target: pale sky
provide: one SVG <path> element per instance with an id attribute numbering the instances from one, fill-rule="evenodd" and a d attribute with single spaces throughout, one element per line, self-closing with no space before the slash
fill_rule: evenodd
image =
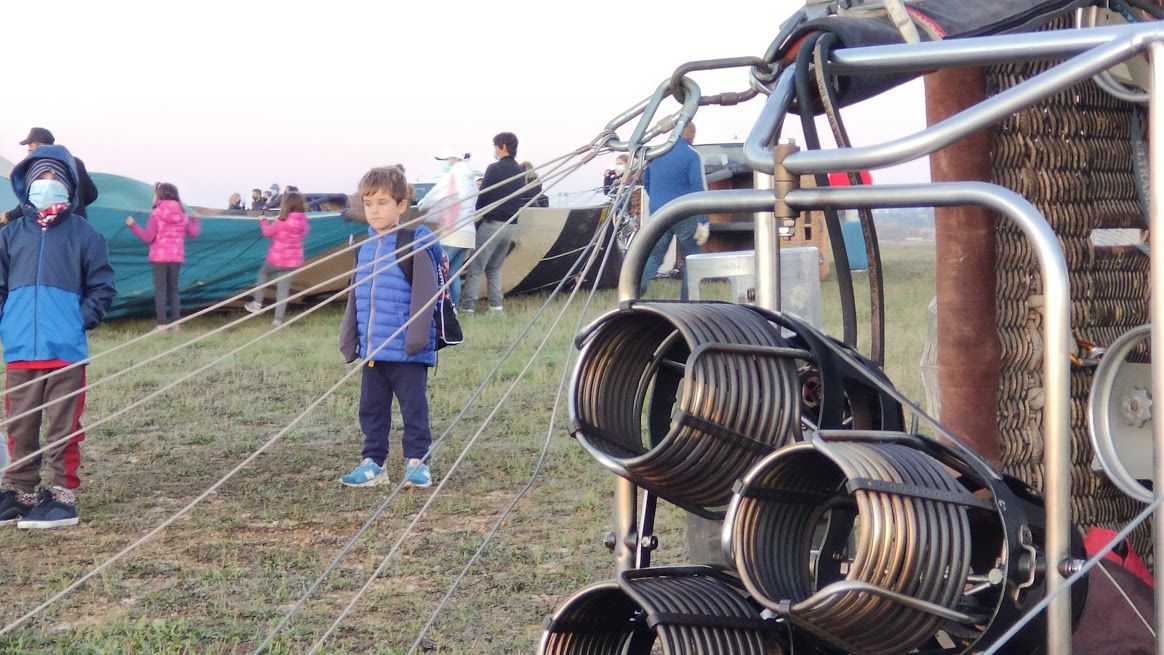
<path id="1" fill-rule="evenodd" d="M 248 196 L 250 188 L 294 184 L 306 192 L 349 191 L 370 166 L 403 162 L 411 180 L 429 180 L 439 172 L 431 155 L 443 145 L 472 152 L 475 169 L 492 162 L 491 136 L 509 130 L 519 137 L 518 159 L 540 164 L 588 142 L 615 116 L 649 95 L 679 65 L 689 60 L 763 54 L 784 18 L 802 3 L 746 0 L 724 3 L 644 2 L 381 2 L 334 0 L 319 2 L 81 2 L 61 0 L 51 5 L 4 2 L 0 11 L 5 34 L 7 92 L 0 129 L 0 155 L 17 162 L 26 154 L 18 143 L 33 125 L 47 127 L 92 170 L 176 184 L 188 203 L 222 208 L 233 190 Z M 925 122 L 920 81 L 843 112 L 855 143 L 876 143 L 923 128 Z M 731 108 L 700 107 L 697 142 L 725 142 L 745 139 L 764 99 Z M 705 94 L 746 89 L 746 72 L 693 74 Z M 598 185 L 613 156 L 600 159 L 554 190 L 574 191 Z M 874 174 L 876 182 L 928 180 L 928 166 L 923 162 Z M 799 136 L 792 119 L 785 134 Z"/>

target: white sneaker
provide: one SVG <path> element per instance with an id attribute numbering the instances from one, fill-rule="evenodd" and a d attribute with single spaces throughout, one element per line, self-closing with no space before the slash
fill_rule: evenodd
<path id="1" fill-rule="evenodd" d="M 252 300 L 244 304 L 243 308 L 248 312 L 252 314 L 259 313 L 262 309 L 262 304 L 258 302 Z"/>
<path id="2" fill-rule="evenodd" d="M 492 312 L 503 312 L 504 310 L 503 306 L 490 306 L 489 311 Z"/>

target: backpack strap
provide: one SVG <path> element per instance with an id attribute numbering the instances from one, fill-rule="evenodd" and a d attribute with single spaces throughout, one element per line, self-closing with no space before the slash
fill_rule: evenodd
<path id="1" fill-rule="evenodd" d="M 398 254 L 396 256 L 401 270 L 407 282 L 411 286 L 413 279 L 413 257 L 407 257 L 404 259 L 400 259 L 401 255 L 407 255 L 410 251 L 414 249 L 414 238 L 415 230 L 412 226 L 401 228 L 397 233 L 396 242 Z M 407 244 L 408 248 L 402 254 L 400 251 L 400 245 Z"/>

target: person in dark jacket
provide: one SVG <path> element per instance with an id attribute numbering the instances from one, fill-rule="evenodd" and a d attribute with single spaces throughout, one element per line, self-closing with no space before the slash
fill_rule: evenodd
<path id="1" fill-rule="evenodd" d="M 487 167 L 476 203 L 476 209 L 481 210 L 494 204 L 499 203 L 482 216 L 477 226 L 475 257 L 468 267 L 466 281 L 463 288 L 461 309 L 467 313 L 474 313 L 476 301 L 480 296 L 480 279 L 483 273 L 487 279 L 487 294 L 490 311 L 503 312 L 501 267 L 511 245 L 518 212 L 522 208 L 525 171 L 515 160 L 518 144 L 517 136 L 509 132 L 502 132 L 493 137 L 494 153 L 497 161 Z"/>
<path id="2" fill-rule="evenodd" d="M 528 207 L 532 206 L 541 207 L 549 207 L 548 197 L 543 192 L 543 188 L 540 179 L 531 162 L 527 161 L 521 164 L 522 168 L 525 172 L 525 185 L 529 187 L 522 195 L 522 207 Z"/>
<path id="3" fill-rule="evenodd" d="M 0 231 L 0 340 L 7 369 L 6 390 L 9 450 L 14 464 L 40 449 L 40 427 L 46 426 L 45 440 L 52 446 L 46 453 L 51 468 L 46 485 L 35 491 L 41 480 L 41 456 L 10 466 L 0 487 L 0 524 L 16 522 L 18 528 L 52 528 L 77 524 L 76 490 L 80 485 L 78 470 L 80 459 L 79 444 L 85 437 L 80 420 L 85 400 L 85 362 L 89 357 L 86 331 L 95 327 L 105 316 L 116 293 L 106 240 L 85 220 L 80 220 L 73 211 L 83 203 L 74 158 L 61 146 L 43 144 L 12 170 L 11 183 L 21 202 L 22 216 Z"/>
<path id="4" fill-rule="evenodd" d="M 87 219 L 86 207 L 94 202 L 98 197 L 99 191 L 88 173 L 82 160 L 73 157 L 75 164 L 80 187 L 79 188 L 81 203 L 73 210 L 75 214 Z M 19 143 L 26 146 L 30 155 L 38 148 L 43 145 L 55 145 L 55 137 L 47 128 L 35 127 L 30 130 L 28 137 Z M 17 219 L 22 215 L 22 208 L 18 206 L 0 215 L 0 224 L 4 224 Z"/>

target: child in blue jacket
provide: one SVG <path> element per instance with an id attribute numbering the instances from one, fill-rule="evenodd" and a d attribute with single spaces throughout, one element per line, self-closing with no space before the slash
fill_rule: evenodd
<path id="1" fill-rule="evenodd" d="M 86 332 L 102 321 L 115 295 L 114 276 L 105 239 L 74 211 L 81 206 L 76 163 L 68 151 L 59 145 L 42 145 L 12 170 L 11 183 L 21 202 L 22 216 L 0 231 L 0 336 L 6 368 L 6 396 L 8 417 L 29 413 L 8 423 L 10 457 L 15 462 L 40 449 L 40 427 L 45 426 L 45 440 L 53 446 L 44 453 L 51 464 L 47 484 L 36 490 L 41 480 L 41 455 L 9 467 L 0 486 L 0 525 L 16 523 L 18 528 L 52 528 L 77 524 L 76 491 L 79 486 L 80 442 L 84 439 L 80 419 L 84 405 L 85 365 L 66 368 L 89 358 Z"/>
<path id="2" fill-rule="evenodd" d="M 369 359 L 362 370 L 359 416 L 364 438 L 361 462 L 340 480 L 346 486 L 361 487 L 390 483 L 386 468 L 393 396 L 398 400 L 403 423 L 404 486 L 430 487 L 432 479 L 426 459 L 432 442 L 427 397 L 427 372 L 436 362 L 436 329 L 432 320 L 433 310 L 422 306 L 435 295 L 437 266 L 442 254 L 440 243 L 427 227 L 417 226 L 414 236 L 413 274 L 411 284 L 397 262 L 397 228 L 408 207 L 409 187 L 403 173 L 398 167 L 374 168 L 362 177 L 358 190 L 369 226 L 369 238 L 358 250 L 355 280 L 341 330 L 341 350 L 348 362 L 361 358 Z M 417 312 L 423 316 L 401 333 L 400 328 Z"/>

